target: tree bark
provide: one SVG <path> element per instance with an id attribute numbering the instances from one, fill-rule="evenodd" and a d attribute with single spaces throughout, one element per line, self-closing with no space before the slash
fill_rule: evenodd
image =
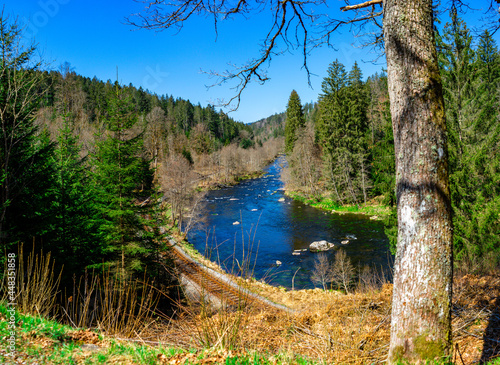
<path id="1" fill-rule="evenodd" d="M 452 230 L 451 209 L 448 176 L 448 156 L 444 104 L 433 30 L 433 17 L 432 0 L 384 0 L 384 32 L 390 102 L 395 144 L 396 164 L 396 183 L 398 222 L 398 240 L 395 266 L 389 363 L 403 362 L 422 363 L 432 359 L 442 359 L 450 355 L 451 343 L 452 248 Z"/>

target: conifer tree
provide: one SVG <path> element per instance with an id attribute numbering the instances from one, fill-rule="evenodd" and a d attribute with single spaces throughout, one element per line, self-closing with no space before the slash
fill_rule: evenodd
<path id="1" fill-rule="evenodd" d="M 285 137 L 285 152 L 289 152 L 293 151 L 294 144 L 298 137 L 298 134 L 302 131 L 305 126 L 305 119 L 303 110 L 300 98 L 297 92 L 293 90 L 290 95 L 288 103 L 286 112 Z"/>
<path id="2" fill-rule="evenodd" d="M 102 237 L 98 227 L 103 223 L 99 217 L 99 211 L 95 201 L 97 197 L 95 190 L 90 183 L 84 159 L 79 157 L 80 149 L 78 142 L 78 137 L 74 136 L 70 123 L 70 117 L 68 113 L 63 116 L 64 123 L 57 140 L 53 161 L 54 171 L 54 181 L 50 191 L 52 201 L 51 212 L 53 228 L 46 240 L 46 244 L 51 251 L 56 263 L 65 266 L 64 272 L 73 275 L 78 275 L 86 268 L 92 265 L 99 264 L 104 258 L 103 254 Z"/>
<path id="3" fill-rule="evenodd" d="M 109 264 L 115 267 L 117 275 L 122 277 L 143 269 L 141 258 L 147 254 L 144 243 L 148 235 L 144 228 L 140 201 L 144 172 L 144 165 L 141 160 L 142 141 L 139 135 L 133 135 L 131 130 L 137 122 L 137 118 L 131 98 L 115 84 L 115 95 L 109 102 L 108 117 L 106 121 L 106 138 L 97 144 L 95 153 L 92 159 L 92 163 L 94 167 L 94 182 L 99 191 L 99 198 L 100 208 L 105 221 L 102 226 Z"/>
<path id="4" fill-rule="evenodd" d="M 0 245 L 4 248 L 17 241 L 31 241 L 32 237 L 40 238 L 49 228 L 49 216 L 45 210 L 50 204 L 49 188 L 51 183 L 52 168 L 50 162 L 53 147 L 46 133 L 40 133 L 33 120 L 33 114 L 41 101 L 41 62 L 35 60 L 36 47 L 32 45 L 25 46 L 21 27 L 15 22 L 11 23 L 2 13 L 0 17 L 0 183 Z"/>
<path id="5" fill-rule="evenodd" d="M 328 182 L 328 186 L 335 194 L 334 198 L 342 204 L 345 199 L 343 192 L 345 190 L 342 186 L 340 177 L 338 171 L 338 148 L 343 137 L 343 130 L 344 118 L 347 113 L 347 97 L 346 93 L 347 79 L 347 74 L 343 64 L 337 60 L 331 63 L 327 71 L 327 75 L 322 82 L 322 93 L 319 98 L 319 107 L 318 118 L 316 124 L 316 129 L 320 143 L 323 149 L 323 154 L 325 169 L 325 176 Z"/>
<path id="6" fill-rule="evenodd" d="M 357 191 L 361 191 L 365 205 L 368 195 L 368 190 L 371 186 L 369 179 L 370 172 L 369 169 L 370 162 L 368 159 L 368 148 L 367 144 L 368 120 L 367 113 L 369 100 L 366 86 L 362 79 L 362 73 L 356 61 L 348 75 L 348 81 L 347 100 L 349 113 L 346 118 L 347 126 L 349 132 L 346 136 L 349 150 L 353 167 L 353 183 Z"/>
<path id="7" fill-rule="evenodd" d="M 380 128 L 377 132 L 377 138 L 372 148 L 371 156 L 373 167 L 372 172 L 374 196 L 382 195 L 384 204 L 388 205 L 392 208 L 395 204 L 395 172 L 394 141 L 392 124 L 389 107 L 389 101 L 387 98 L 383 103 Z"/>
<path id="8" fill-rule="evenodd" d="M 343 65 L 336 60 L 329 67 L 327 76 L 322 83 L 322 94 L 319 101 L 319 117 L 317 123 L 318 136 L 322 143 L 326 175 L 338 202 L 342 203 L 346 201 L 358 204 L 361 198 L 366 202 L 368 189 L 370 185 L 369 181 L 368 160 L 366 137 L 368 126 L 367 112 L 368 104 L 368 96 L 359 66 L 355 65 L 348 75 Z"/>
<path id="9" fill-rule="evenodd" d="M 497 119 L 499 105 L 497 99 L 499 63 L 498 58 L 498 51 L 495 44 L 487 32 L 483 33 L 476 53 L 472 48 L 472 36 L 464 21 L 458 17 L 456 11 L 451 12 L 451 22 L 445 26 L 443 37 L 438 39 L 441 51 L 440 55 L 449 135 L 451 197 L 454 214 L 453 220 L 455 229 L 454 240 L 454 249 L 457 260 L 466 265 L 469 270 L 481 270 L 485 266 L 495 266 L 499 259 L 500 240 L 494 232 L 500 228 L 494 217 L 498 214 L 498 182 L 499 170 L 498 145 L 499 129 Z"/>

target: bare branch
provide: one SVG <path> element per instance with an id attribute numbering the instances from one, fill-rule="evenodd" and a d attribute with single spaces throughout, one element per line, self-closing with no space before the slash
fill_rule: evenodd
<path id="1" fill-rule="evenodd" d="M 364 8 L 371 6 L 377 5 L 382 5 L 383 0 L 371 0 L 360 4 L 342 7 L 340 9 L 343 11 L 354 10 Z"/>
<path id="2" fill-rule="evenodd" d="M 303 58 L 303 67 L 307 73 L 309 86 L 311 73 L 308 66 L 307 58 L 312 50 L 322 45 L 332 46 L 330 39 L 330 35 L 342 26 L 357 22 L 365 24 L 379 24 L 371 21 L 383 13 L 372 10 L 361 14 L 357 14 L 363 4 L 346 7 L 356 9 L 356 13 L 353 19 L 339 20 L 333 20 L 326 14 L 314 12 L 320 9 L 327 9 L 327 0 L 256 0 L 251 3 L 247 0 L 134 0 L 145 5 L 143 13 L 133 15 L 125 20 L 128 24 L 136 27 L 160 31 L 170 28 L 180 31 L 186 20 L 195 15 L 213 19 L 216 35 L 218 22 L 236 16 L 244 16 L 248 13 L 266 9 L 271 11 L 273 19 L 262 44 L 259 56 L 239 67 L 232 65 L 230 69 L 223 72 L 206 72 L 216 79 L 215 83 L 209 87 L 231 82 L 235 84 L 233 88 L 236 94 L 228 101 L 219 101 L 219 106 L 229 107 L 232 111 L 238 108 L 241 98 L 242 92 L 250 82 L 255 81 L 261 84 L 269 80 L 266 70 L 266 64 L 275 56 L 288 52 L 299 50 Z M 383 0 L 370 0 L 366 6 L 380 4 Z"/>

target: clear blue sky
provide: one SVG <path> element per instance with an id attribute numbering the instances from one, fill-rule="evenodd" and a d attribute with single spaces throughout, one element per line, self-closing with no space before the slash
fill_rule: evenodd
<path id="1" fill-rule="evenodd" d="M 247 20 L 241 18 L 219 24 L 217 40 L 212 20 L 195 18 L 187 22 L 180 34 L 170 30 L 158 33 L 153 31 L 135 29 L 125 24 L 124 17 L 141 10 L 143 5 L 130 0 L 5 0 L 5 14 L 18 17 L 22 24 L 27 24 L 27 36 L 34 36 L 45 61 L 50 63 L 52 69 L 57 69 L 63 62 L 69 62 L 77 73 L 91 78 L 95 76 L 102 80 L 116 80 L 116 70 L 118 66 L 120 83 L 140 86 L 160 95 L 165 94 L 188 99 L 194 104 L 216 104 L 219 98 L 229 99 L 234 93 L 229 84 L 206 89 L 215 81 L 202 71 L 225 71 L 230 63 L 240 65 L 258 55 L 259 45 L 266 34 L 271 20 L 270 14 L 264 12 L 251 17 Z M 309 69 L 316 75 L 311 78 L 313 89 L 308 86 L 306 72 L 301 69 L 303 61 L 300 51 L 274 57 L 269 68 L 270 81 L 263 85 L 253 84 L 244 91 L 239 109 L 231 114 L 234 119 L 248 123 L 285 110 L 290 93 L 294 88 L 298 92 L 302 102 L 315 101 L 320 91 L 321 82 L 330 63 L 336 58 L 345 65 L 348 71 L 356 60 L 366 77 L 381 70 L 385 61 L 382 56 L 377 63 L 370 62 L 380 56 L 362 47 L 347 27 L 334 35 L 337 50 L 325 48 L 315 50 L 309 58 Z M 330 11 L 337 14 L 344 1 L 330 0 Z M 482 0 L 474 3 L 486 2 Z"/>

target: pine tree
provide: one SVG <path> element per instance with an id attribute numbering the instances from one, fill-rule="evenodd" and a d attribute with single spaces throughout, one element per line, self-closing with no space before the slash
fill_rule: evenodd
<path id="1" fill-rule="evenodd" d="M 499 259 L 500 241 L 493 232 L 498 232 L 499 225 L 493 217 L 498 213 L 498 182 L 499 170 L 498 145 L 499 129 L 497 119 L 499 105 L 495 94 L 499 87 L 498 76 L 500 70 L 496 45 L 487 32 L 483 33 L 476 53 L 472 48 L 472 36 L 464 21 L 453 10 L 450 22 L 445 27 L 442 39 L 438 38 L 441 51 L 440 55 L 445 97 L 449 135 L 451 200 L 454 212 L 453 220 L 455 229 L 454 246 L 456 259 L 466 265 L 469 270 L 481 270 L 485 266 L 495 266 Z"/>
<path id="2" fill-rule="evenodd" d="M 33 114 L 42 100 L 41 85 L 42 74 L 39 70 L 42 64 L 34 59 L 36 49 L 34 45 L 25 46 L 21 27 L 16 23 L 11 23 L 1 15 L 0 20 L 0 183 L 0 245 L 4 248 L 17 241 L 31 241 L 32 237 L 41 238 L 50 228 L 50 219 L 45 208 L 51 205 L 48 190 L 52 181 L 52 168 L 50 164 L 50 157 L 53 152 L 53 147 L 46 133 L 40 133 L 33 120 Z"/>
<path id="3" fill-rule="evenodd" d="M 327 71 L 327 75 L 322 82 L 322 93 L 319 99 L 319 105 L 318 118 L 316 122 L 316 131 L 318 135 L 318 139 L 323 149 L 323 155 L 325 170 L 324 175 L 328 182 L 328 186 L 335 194 L 334 199 L 342 204 L 345 199 L 343 192 L 345 190 L 341 185 L 342 176 L 338 173 L 339 165 L 338 156 L 344 134 L 342 126 L 344 125 L 344 116 L 348 114 L 346 89 L 347 83 L 347 75 L 344 65 L 337 60 L 331 63 Z"/>
<path id="4" fill-rule="evenodd" d="M 96 193 L 89 181 L 85 160 L 79 157 L 80 151 L 77 137 L 73 133 L 70 123 L 70 117 L 67 113 L 63 117 L 64 123 L 58 137 L 52 163 L 54 167 L 54 182 L 50 190 L 50 194 L 52 199 L 51 212 L 53 228 L 46 239 L 46 247 L 51 250 L 56 263 L 65 267 L 64 272 L 73 275 L 79 275 L 86 267 L 99 264 L 104 259 L 103 252 L 103 241 L 99 229 L 101 222 L 98 207 L 95 203 L 96 199 Z"/>
<path id="5" fill-rule="evenodd" d="M 94 182 L 99 191 L 99 198 L 100 208 L 105 221 L 102 227 L 104 235 L 104 239 L 107 244 L 108 264 L 114 266 L 117 274 L 122 277 L 143 269 L 141 258 L 148 253 L 143 244 L 149 233 L 145 232 L 140 201 L 144 172 L 144 166 L 140 157 L 142 142 L 139 135 L 133 135 L 131 130 L 137 122 L 137 118 L 131 98 L 116 86 L 115 96 L 109 101 L 108 117 L 106 121 L 107 135 L 105 139 L 97 144 L 95 153 L 92 159 L 92 163 L 94 167 Z"/>
<path id="6" fill-rule="evenodd" d="M 319 101 L 319 114 L 317 122 L 317 133 L 322 146 L 325 165 L 325 172 L 334 193 L 334 198 L 340 203 L 346 202 L 357 203 L 362 199 L 366 202 L 370 184 L 369 179 L 367 143 L 368 117 L 367 119 L 368 96 L 366 87 L 362 80 L 362 74 L 356 63 L 348 75 L 343 65 L 336 60 L 330 65 L 327 76 L 322 83 L 322 94 Z"/>
<path id="7" fill-rule="evenodd" d="M 301 133 L 305 126 L 305 119 L 303 110 L 300 98 L 297 92 L 293 90 L 290 95 L 289 100 L 287 106 L 286 114 L 285 131 L 285 152 L 289 153 L 293 151 L 294 144 L 298 137 L 298 134 Z"/>
<path id="8" fill-rule="evenodd" d="M 395 168 L 394 141 L 391 116 L 390 115 L 390 107 L 388 97 L 382 103 L 382 108 L 379 123 L 380 123 L 371 152 L 371 158 L 373 166 L 372 172 L 373 186 L 373 192 L 375 196 L 383 195 L 383 204 L 388 205 L 392 208 L 395 204 Z M 387 80 L 385 77 L 383 80 L 385 94 L 387 92 Z"/>
<path id="9" fill-rule="evenodd" d="M 348 114 L 346 120 L 349 132 L 347 141 L 353 167 L 352 177 L 355 191 L 361 191 L 365 205 L 368 197 L 368 190 L 371 185 L 369 178 L 370 172 L 368 168 L 370 164 L 367 145 L 368 139 L 368 119 L 367 114 L 369 99 L 366 86 L 362 79 L 362 73 L 356 61 L 348 75 L 347 97 L 348 109 Z"/>

